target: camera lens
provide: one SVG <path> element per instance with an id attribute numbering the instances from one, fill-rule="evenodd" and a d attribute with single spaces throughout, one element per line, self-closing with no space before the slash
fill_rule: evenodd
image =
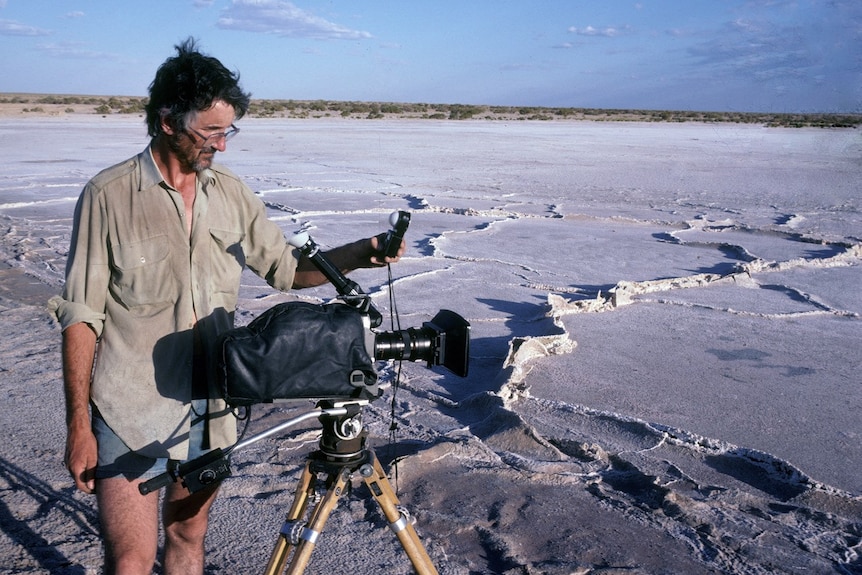
<path id="1" fill-rule="evenodd" d="M 410 329 L 390 332 L 377 333 L 375 339 L 375 360 L 402 359 L 410 361 L 423 360 L 433 364 L 434 348 L 432 337 L 415 328 Z"/>

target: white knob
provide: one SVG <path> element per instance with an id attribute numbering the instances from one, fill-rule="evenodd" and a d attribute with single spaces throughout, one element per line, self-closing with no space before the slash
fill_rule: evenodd
<path id="1" fill-rule="evenodd" d="M 288 243 L 293 247 L 300 248 L 307 244 L 309 240 L 309 234 L 304 231 L 295 234 L 288 239 Z"/>

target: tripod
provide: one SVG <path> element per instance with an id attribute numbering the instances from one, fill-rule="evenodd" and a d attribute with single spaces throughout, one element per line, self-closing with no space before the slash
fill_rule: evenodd
<path id="1" fill-rule="evenodd" d="M 323 529 L 326 521 L 356 473 L 360 476 L 377 502 L 412 563 L 417 575 L 438 575 L 414 529 L 410 517 L 399 505 L 398 500 L 374 452 L 366 446 L 367 431 L 361 425 L 361 403 L 348 403 L 345 415 L 330 415 L 325 408 L 320 417 L 324 427 L 318 450 L 309 455 L 297 487 L 294 501 L 288 513 L 265 571 L 265 575 L 302 574 L 309 561 L 313 548 Z M 319 474 L 326 474 L 326 493 L 311 509 L 308 521 L 303 521 L 310 503 L 315 500 L 315 485 Z"/>
<path id="2" fill-rule="evenodd" d="M 310 560 L 311 554 L 329 516 L 356 473 L 360 475 L 380 507 L 412 563 L 417 575 L 438 575 L 412 525 L 411 518 L 402 508 L 374 452 L 366 446 L 367 431 L 362 427 L 361 410 L 369 401 L 348 399 L 343 401 L 321 401 L 316 408 L 242 441 L 227 449 L 216 449 L 198 458 L 170 468 L 164 473 L 141 484 L 138 491 L 145 495 L 180 479 L 191 494 L 230 476 L 229 458 L 232 453 L 310 419 L 319 419 L 324 427 L 318 450 L 309 454 L 297 488 L 294 501 L 288 512 L 264 575 L 298 575 L 303 573 Z M 314 505 L 307 522 L 303 520 L 316 496 L 315 490 L 318 474 L 326 473 L 326 494 Z"/>

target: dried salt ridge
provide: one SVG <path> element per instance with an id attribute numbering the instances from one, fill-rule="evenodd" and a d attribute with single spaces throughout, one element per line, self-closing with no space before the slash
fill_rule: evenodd
<path id="1" fill-rule="evenodd" d="M 410 253 L 393 271 L 402 327 L 418 325 L 444 306 L 470 319 L 474 338 L 470 378 L 439 375 L 420 364 L 406 365 L 396 399 L 396 444 L 387 446 L 391 392 L 365 410 L 380 459 L 399 462 L 393 478 L 440 573 L 860 573 L 861 505 L 859 475 L 858 360 L 860 251 L 857 146 L 853 133 L 686 126 L 493 126 L 457 123 L 431 130 L 404 122 L 357 126 L 272 121 L 243 123 L 243 143 L 223 159 L 259 193 L 287 233 L 306 228 L 325 246 L 384 230 L 391 209 L 411 209 Z M 2 419 L 8 436 L 0 451 L 0 573 L 97 573 L 101 551 L 93 500 L 76 492 L 61 464 L 64 439 L 57 328 L 44 312 L 43 302 L 60 288 L 74 201 L 85 181 L 103 166 L 137 152 L 145 143 L 139 121 L 112 121 L 109 125 L 32 120 L 0 124 L 0 135 L 22 144 L 5 154 L 0 184 L 0 314 L 6 336 L 0 345 L 0 372 L 8 397 Z M 207 555 L 207 573 L 261 572 L 291 499 L 303 458 L 315 447 L 318 430 L 310 425 L 237 454 L 213 516 Z M 358 487 L 334 512 L 314 552 L 309 572 L 410 573 L 409 563 L 370 498 Z M 248 276 L 241 292 L 240 322 L 285 299 Z M 369 269 L 353 276 L 387 310 L 385 274 Z M 301 407 L 260 406 L 249 433 L 279 422 Z M 332 289 L 320 288 L 290 296 L 312 301 L 331 299 Z M 33 162 L 33 150 L 50 150 L 50 156 Z M 396 366 L 385 365 L 382 374 L 390 380 Z"/>

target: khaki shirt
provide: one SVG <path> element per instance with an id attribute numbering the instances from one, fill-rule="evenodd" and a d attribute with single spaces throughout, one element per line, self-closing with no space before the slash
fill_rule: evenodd
<path id="1" fill-rule="evenodd" d="M 193 329 L 196 320 L 207 358 L 210 422 L 208 427 L 211 448 L 229 446 L 236 441 L 236 421 L 221 398 L 215 375 L 214 353 L 218 336 L 233 326 L 242 269 L 247 266 L 278 290 L 288 290 L 292 286 L 298 256 L 286 241 L 280 228 L 266 218 L 264 204 L 238 177 L 217 164 L 198 176 L 192 231 L 189 239 L 182 196 L 165 182 L 148 148 L 139 155 L 97 174 L 85 187 L 77 203 L 63 295 L 52 300 L 51 306 L 63 329 L 81 321 L 93 327 L 99 339 L 90 397 L 109 426 L 131 449 L 151 457 L 187 458 L 192 395 Z"/>

